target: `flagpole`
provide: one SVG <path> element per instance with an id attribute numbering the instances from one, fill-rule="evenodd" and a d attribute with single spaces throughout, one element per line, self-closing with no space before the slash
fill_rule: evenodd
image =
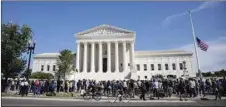
<path id="1" fill-rule="evenodd" d="M 192 19 L 191 13 L 192 12 L 188 11 L 189 13 L 191 24 L 192 29 L 193 39 L 195 50 L 196 58 L 198 69 L 198 71 L 200 79 L 201 79 L 202 76 L 200 68 L 199 59 L 197 49 L 197 45 L 195 33 Z"/>

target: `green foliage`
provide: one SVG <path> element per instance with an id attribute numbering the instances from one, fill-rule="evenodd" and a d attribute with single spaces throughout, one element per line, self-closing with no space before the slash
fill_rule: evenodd
<path id="1" fill-rule="evenodd" d="M 26 68 L 25 67 L 26 62 L 25 58 L 22 58 L 22 55 L 25 51 L 26 53 L 28 41 L 32 38 L 32 30 L 26 25 L 22 25 L 22 27 L 16 24 L 9 23 L 7 24 L 2 24 L 1 47 L 1 56 L 2 64 L 1 69 L 4 77 L 6 78 L 13 77 L 17 75 Z"/>
<path id="2" fill-rule="evenodd" d="M 63 77 L 64 81 L 67 74 L 68 75 L 69 75 L 73 69 L 74 72 L 74 68 L 73 64 L 74 60 L 74 56 L 71 50 L 66 49 L 61 51 L 60 50 L 60 54 L 57 61 L 57 65 L 59 69 L 57 70 L 56 75 L 58 77 Z"/>
<path id="3" fill-rule="evenodd" d="M 30 78 L 35 79 L 53 79 L 55 77 L 50 73 L 36 72 L 34 73 L 32 73 Z"/>
<path id="4" fill-rule="evenodd" d="M 204 74 L 204 72 L 202 73 L 203 77 L 225 77 L 226 75 L 226 70 L 222 69 L 223 70 L 212 72 L 214 73 L 209 72 L 205 72 Z"/>

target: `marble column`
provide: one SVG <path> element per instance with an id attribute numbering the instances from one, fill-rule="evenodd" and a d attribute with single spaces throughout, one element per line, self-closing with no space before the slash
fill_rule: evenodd
<path id="1" fill-rule="evenodd" d="M 76 60 L 76 68 L 79 73 L 80 71 L 80 63 L 79 65 L 80 61 L 80 58 L 79 60 L 80 56 L 80 42 L 77 42 L 77 47 Z"/>
<path id="2" fill-rule="evenodd" d="M 126 58 L 126 41 L 123 41 L 122 45 L 123 43 L 123 71 L 124 73 L 127 69 Z"/>
<path id="3" fill-rule="evenodd" d="M 118 48 L 118 42 L 116 40 L 115 45 L 115 73 L 119 72 L 119 60 L 118 57 L 119 59 Z"/>
<path id="4" fill-rule="evenodd" d="M 87 44 L 88 43 L 84 42 L 84 50 L 83 63 L 83 71 L 84 73 L 87 72 Z"/>
<path id="5" fill-rule="evenodd" d="M 134 61 L 134 41 L 130 42 L 130 63 L 131 61 L 130 66 L 131 69 L 135 68 Z"/>
<path id="6" fill-rule="evenodd" d="M 107 42 L 107 72 L 111 72 L 111 42 Z"/>
<path id="7" fill-rule="evenodd" d="M 93 41 L 91 44 L 91 72 L 94 72 L 95 70 L 95 62 L 94 64 L 95 58 L 95 43 Z"/>
<path id="8" fill-rule="evenodd" d="M 102 65 L 103 67 L 102 62 L 103 58 L 102 57 L 102 42 L 99 42 L 98 46 L 99 44 L 99 65 L 98 72 L 102 72 L 103 70 L 103 69 Z"/>

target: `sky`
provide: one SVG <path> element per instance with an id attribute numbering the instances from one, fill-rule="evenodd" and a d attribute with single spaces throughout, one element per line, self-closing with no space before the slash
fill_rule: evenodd
<path id="1" fill-rule="evenodd" d="M 6 23 L 11 21 L 20 25 L 25 24 L 29 25 L 32 29 L 34 33 L 33 39 L 35 39 L 37 43 L 36 47 L 35 54 L 46 53 L 56 53 L 64 49 L 70 49 L 74 52 L 76 52 L 76 39 L 74 34 L 93 27 L 104 24 L 107 24 L 137 32 L 136 33 L 135 50 L 164 50 L 179 49 L 194 52 L 194 48 L 191 25 L 188 13 L 187 11 L 191 9 L 194 26 L 196 36 L 209 45 L 209 49 L 205 53 L 198 48 L 201 70 L 205 71 L 209 71 L 222 69 L 226 69 L 226 13 L 226 2 L 140 2 L 136 2 L 2 2 L 2 23 Z M 193 57 L 194 67 L 195 69 L 195 54 Z"/>

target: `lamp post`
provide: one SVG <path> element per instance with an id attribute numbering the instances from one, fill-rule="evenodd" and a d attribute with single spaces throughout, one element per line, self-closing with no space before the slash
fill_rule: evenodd
<path id="1" fill-rule="evenodd" d="M 28 47 L 27 46 L 28 51 L 27 54 L 29 54 L 29 59 L 28 63 L 27 72 L 25 76 L 28 81 L 29 78 L 29 73 L 30 65 L 31 55 L 34 54 L 35 44 L 36 46 L 36 41 L 33 41 L 33 44 L 31 40 L 29 40 Z"/>

